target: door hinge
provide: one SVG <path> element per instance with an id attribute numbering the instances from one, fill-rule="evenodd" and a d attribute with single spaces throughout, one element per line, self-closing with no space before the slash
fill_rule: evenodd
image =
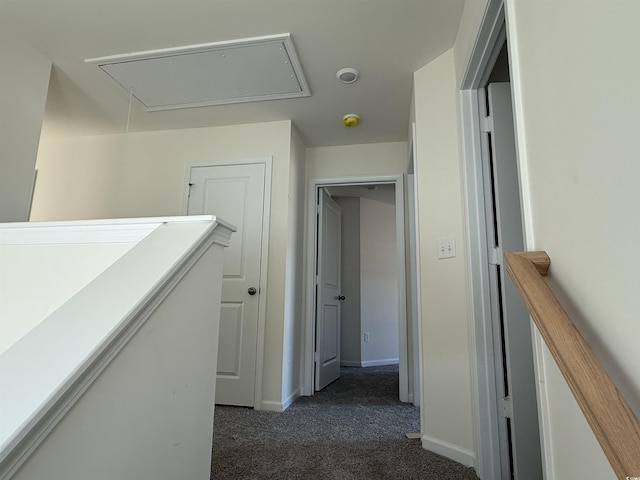
<path id="1" fill-rule="evenodd" d="M 194 184 L 194 183 L 189 182 L 188 185 L 188 195 L 186 196 L 190 197 L 191 195 L 191 191 Z"/>
<path id="2" fill-rule="evenodd" d="M 504 397 L 500 403 L 501 411 L 502 416 L 505 417 L 512 418 L 513 414 L 512 407 L 512 402 L 510 397 Z"/>
<path id="3" fill-rule="evenodd" d="M 320 357 L 319 352 L 316 351 L 314 354 L 314 360 L 317 364 L 320 360 Z"/>
<path id="4" fill-rule="evenodd" d="M 489 264 L 492 265 L 502 265 L 502 259 L 503 253 L 501 248 L 499 247 L 495 247 L 497 248 L 490 248 L 489 251 Z"/>
<path id="5" fill-rule="evenodd" d="M 493 120 L 491 116 L 488 116 L 481 119 L 481 129 L 483 133 L 488 133 L 493 132 Z"/>

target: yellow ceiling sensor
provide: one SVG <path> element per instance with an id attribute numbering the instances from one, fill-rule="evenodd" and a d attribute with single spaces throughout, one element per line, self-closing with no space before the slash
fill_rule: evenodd
<path id="1" fill-rule="evenodd" d="M 354 127 L 358 125 L 360 121 L 360 117 L 356 114 L 348 114 L 343 117 L 342 122 L 345 127 L 349 128 Z"/>

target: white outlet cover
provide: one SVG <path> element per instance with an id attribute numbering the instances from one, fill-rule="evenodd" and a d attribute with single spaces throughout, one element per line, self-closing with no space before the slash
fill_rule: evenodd
<path id="1" fill-rule="evenodd" d="M 455 239 L 454 237 L 444 237 L 438 239 L 438 259 L 454 258 L 456 256 Z"/>

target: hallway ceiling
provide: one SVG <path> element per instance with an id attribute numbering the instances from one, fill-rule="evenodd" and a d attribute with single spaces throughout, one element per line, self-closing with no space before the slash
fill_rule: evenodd
<path id="1" fill-rule="evenodd" d="M 54 63 L 46 115 L 46 128 L 75 131 L 80 134 L 123 133 L 128 128 L 132 132 L 252 123 L 292 119 L 308 147 L 395 141 L 405 141 L 407 137 L 413 72 L 453 46 L 464 0 L 90 0 L 1 0 L 0 5 L 0 36 L 27 43 Z M 129 114 L 129 94 L 95 65 L 86 63 L 83 59 L 286 33 L 290 33 L 311 92 L 308 97 L 150 112 L 134 99 Z M 334 75 L 342 67 L 354 67 L 360 71 L 360 79 L 354 84 L 340 84 Z M 347 130 L 340 122 L 346 113 L 356 113 L 362 118 L 359 126 Z"/>

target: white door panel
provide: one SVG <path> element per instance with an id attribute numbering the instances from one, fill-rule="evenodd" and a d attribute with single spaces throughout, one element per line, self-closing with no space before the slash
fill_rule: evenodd
<path id="1" fill-rule="evenodd" d="M 233 223 L 237 230 L 235 234 L 238 238 L 243 239 L 241 243 L 233 242 L 229 249 L 229 253 L 225 255 L 223 274 L 227 278 L 245 278 L 245 266 L 244 262 L 246 254 L 245 233 L 245 210 L 248 194 L 247 189 L 250 178 L 246 176 L 239 178 L 205 178 L 202 190 L 204 208 L 215 210 L 215 214 L 228 221 Z M 195 184 L 191 191 L 196 193 L 190 201 L 190 205 L 196 201 L 199 185 Z M 210 167 L 208 168 L 225 169 L 230 167 Z M 212 174 L 198 171 L 202 175 Z"/>
<path id="2" fill-rule="evenodd" d="M 216 403 L 243 406 L 254 406 L 257 338 L 259 307 L 259 294 L 265 184 L 265 163 L 192 167 L 190 180 L 191 188 L 187 214 L 214 214 L 234 225 L 238 229 L 231 239 L 230 246 L 225 250 L 220 327 L 216 399 Z M 248 294 L 251 287 L 257 289 L 254 295 Z"/>
<path id="3" fill-rule="evenodd" d="M 321 390 L 340 376 L 340 301 L 341 223 L 341 209 L 324 190 L 320 188 L 320 194 L 318 212 L 318 270 L 316 324 L 316 347 L 315 390 Z"/>
<path id="4" fill-rule="evenodd" d="M 338 316 L 338 306 L 332 305 L 324 305 L 323 318 L 323 336 L 321 344 L 321 354 L 322 366 L 325 367 L 333 362 L 338 361 L 339 363 L 339 338 L 337 338 L 337 329 L 339 325 Z"/>
<path id="5" fill-rule="evenodd" d="M 243 317 L 243 307 L 241 303 L 236 303 L 226 302 L 221 305 L 220 334 L 220 338 L 224 338 L 225 342 L 219 342 L 219 360 L 217 368 L 217 375 L 240 378 L 241 352 L 241 348 Z"/>

